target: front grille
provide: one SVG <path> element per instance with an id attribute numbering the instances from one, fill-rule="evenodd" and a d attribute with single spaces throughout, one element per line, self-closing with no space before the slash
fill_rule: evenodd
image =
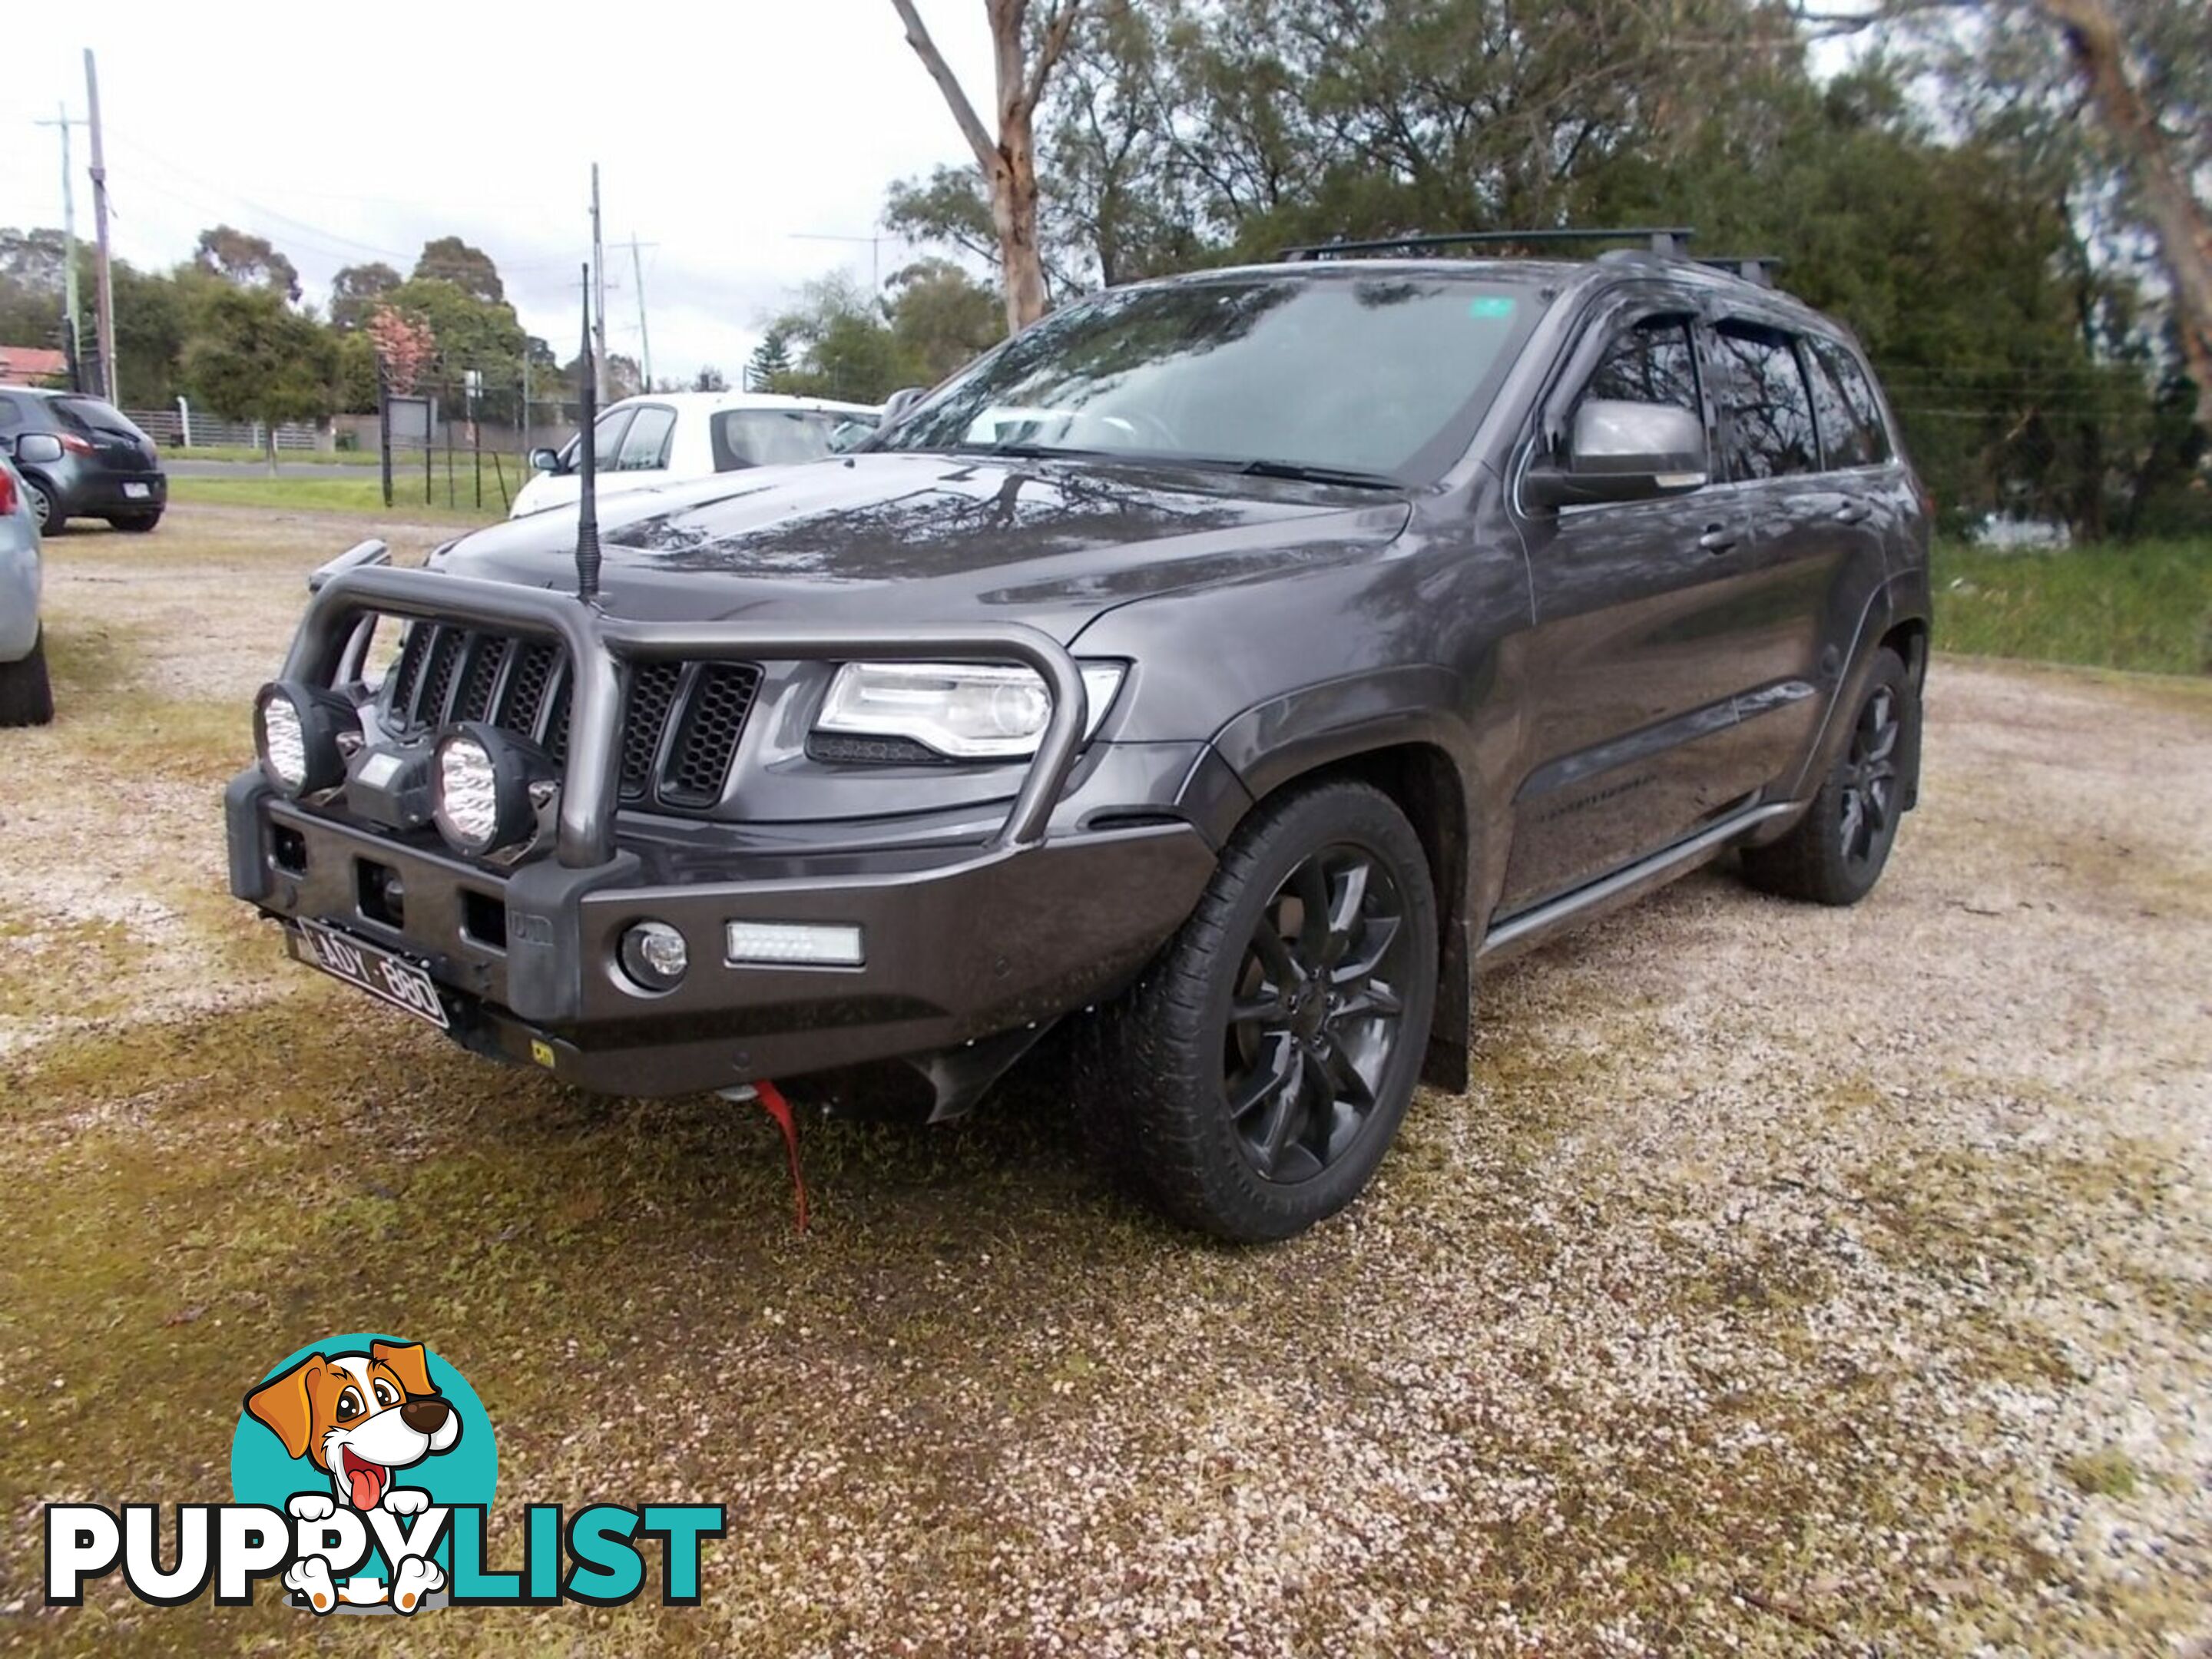
<path id="1" fill-rule="evenodd" d="M 538 744 L 558 763 L 565 758 L 569 731 L 570 680 L 563 652 L 553 644 L 428 622 L 410 624 L 384 691 L 386 716 L 398 731 L 416 734 L 461 720 L 480 720 Z M 751 664 L 652 662 L 635 665 L 630 672 L 622 744 L 621 799 L 624 803 L 700 811 L 719 804 L 760 681 L 760 670 Z"/>

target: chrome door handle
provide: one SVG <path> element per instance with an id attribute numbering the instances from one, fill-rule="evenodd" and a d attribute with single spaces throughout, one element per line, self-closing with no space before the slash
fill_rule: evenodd
<path id="1" fill-rule="evenodd" d="M 1873 507 L 1863 501 L 1847 500 L 1832 515 L 1837 521 L 1846 524 L 1858 524 L 1873 516 Z"/>
<path id="2" fill-rule="evenodd" d="M 1739 538 L 1734 530 L 1725 526 L 1715 525 L 1707 527 L 1698 538 L 1698 545 L 1705 551 L 1717 554 L 1725 552 L 1735 547 Z"/>

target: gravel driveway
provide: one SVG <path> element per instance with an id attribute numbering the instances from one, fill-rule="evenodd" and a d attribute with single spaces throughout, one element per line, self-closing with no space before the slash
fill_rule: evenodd
<path id="1" fill-rule="evenodd" d="M 475 1060 L 280 962 L 275 937 L 223 898 L 216 790 L 248 750 L 247 701 L 288 637 L 305 570 L 360 526 L 179 505 L 153 538 L 70 534 L 52 544 L 51 619 L 64 720 L 0 743 L 0 1647 L 76 1651 L 245 1648 L 302 1633 L 284 1608 L 153 1610 L 97 1585 L 81 1612 L 39 1606 L 39 1506 L 48 1500 L 222 1501 L 240 1391 L 292 1346 L 336 1330 L 389 1328 L 431 1342 L 471 1379 L 500 1432 L 501 1508 L 597 1498 L 726 1503 L 732 1534 L 708 1550 L 700 1610 L 448 1612 L 404 1629 L 421 1650 L 1032 1653 L 2207 1653 L 2212 1640 L 2212 700 L 2206 685 L 1938 660 L 1929 686 L 1926 791 L 1881 889 L 1844 914 L 1762 899 L 1716 869 L 1484 981 L 1475 1086 L 1419 1099 L 1374 1193 L 1345 1218 L 1285 1248 L 1238 1253 L 1193 1244 L 1098 1186 L 1051 1099 L 1011 1102 L 955 1130 L 810 1123 L 815 1230 L 794 1237 L 777 1143 L 765 1122 L 716 1102 L 599 1103 Z M 494 1561 L 519 1553 L 514 1514 L 494 1517 Z"/>

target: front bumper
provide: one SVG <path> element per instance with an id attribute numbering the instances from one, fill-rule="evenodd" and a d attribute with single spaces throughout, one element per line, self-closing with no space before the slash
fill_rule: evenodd
<path id="1" fill-rule="evenodd" d="M 945 1049 L 1054 1018 L 1119 988 L 1186 918 L 1215 866 L 1212 848 L 1188 824 L 1162 824 L 1055 837 L 1033 848 L 945 849 L 928 866 L 820 873 L 646 885 L 632 854 L 582 870 L 541 861 L 503 878 L 433 847 L 402 842 L 314 816 L 276 796 L 255 770 L 236 778 L 227 794 L 233 890 L 275 918 L 318 920 L 421 963 L 446 993 L 454 1035 L 474 1048 L 547 1068 L 563 1080 L 601 1092 L 643 1096 L 683 1093 Z M 865 964 L 853 969 L 730 964 L 724 957 L 725 924 L 732 921 L 847 923 L 861 928 Z M 650 996 L 629 983 L 615 954 L 623 929 L 650 917 L 683 933 L 693 966 L 678 989 Z M 375 918 L 367 899 L 388 871 L 404 893 L 399 927 Z"/>
<path id="2" fill-rule="evenodd" d="M 1006 624 L 978 635 L 919 628 L 825 639 L 761 627 L 632 623 L 601 617 L 569 596 L 427 574 L 362 568 L 333 576 L 317 592 L 286 667 L 286 679 L 337 684 L 356 624 L 368 612 L 485 621 L 559 640 L 574 668 L 578 695 L 557 809 L 556 856 L 538 856 L 505 872 L 452 854 L 432 834 L 383 831 L 328 805 L 310 809 L 276 795 L 256 769 L 234 778 L 226 795 L 232 891 L 272 917 L 322 921 L 416 961 L 438 982 L 456 1036 L 477 1050 L 538 1065 L 583 1088 L 633 1096 L 682 1093 L 886 1059 L 940 1053 L 1057 1017 L 1120 988 L 1190 914 L 1216 864 L 1206 836 L 1179 818 L 1117 827 L 1046 830 L 1075 758 L 1085 715 L 1081 680 L 1065 649 L 1031 630 Z M 625 661 L 663 656 L 1004 656 L 1033 665 L 1055 689 L 1054 717 L 998 834 L 963 842 L 749 852 L 734 835 L 726 853 L 647 873 L 647 860 L 616 835 L 617 721 Z M 729 921 L 857 925 L 866 959 L 858 968 L 766 966 L 727 962 L 723 942 Z M 621 933 L 650 918 L 684 933 L 691 966 L 678 988 L 656 995 L 640 990 L 617 964 Z"/>

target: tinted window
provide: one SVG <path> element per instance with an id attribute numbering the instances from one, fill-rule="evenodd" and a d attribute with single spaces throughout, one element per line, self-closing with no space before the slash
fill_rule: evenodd
<path id="1" fill-rule="evenodd" d="M 613 465 L 618 471 L 661 470 L 665 465 L 669 440 L 676 419 L 674 411 L 664 406 L 647 405 L 636 410 Z"/>
<path id="2" fill-rule="evenodd" d="M 1855 359 L 1845 349 L 1828 340 L 1808 341 L 1815 410 L 1827 465 L 1832 470 L 1875 465 L 1891 459 L 1887 435 L 1871 388 Z"/>
<path id="3" fill-rule="evenodd" d="M 799 410 L 756 409 L 717 411 L 711 418 L 710 431 L 714 469 L 720 472 L 752 466 L 799 463 L 822 458 L 857 440 L 848 437 L 841 444 L 840 436 L 854 418 L 842 413 Z"/>
<path id="4" fill-rule="evenodd" d="M 890 450 L 1117 453 L 1221 467 L 1267 461 L 1403 477 L 1431 476 L 1458 454 L 1544 302 L 1536 288 L 1455 276 L 1328 272 L 1325 274 L 1211 278 L 1115 289 L 1065 307 L 1006 343 L 907 415 L 881 441 Z"/>
<path id="5" fill-rule="evenodd" d="M 1723 372 L 1722 392 L 1724 436 L 1731 477 L 1740 480 L 1765 478 L 1818 470 L 1811 402 L 1790 337 L 1748 325 L 1728 324 L 1719 329 L 1717 340 Z"/>
<path id="6" fill-rule="evenodd" d="M 1591 378 L 1583 395 L 1590 398 L 1675 406 L 1701 416 L 1695 358 L 1687 322 L 1679 319 L 1654 319 L 1641 322 L 1615 339 Z"/>
<path id="7" fill-rule="evenodd" d="M 24 416 L 20 401 L 0 394 L 0 429 L 10 429 L 22 424 Z"/>
<path id="8" fill-rule="evenodd" d="M 118 409 L 103 400 L 79 396 L 53 398 L 50 405 L 64 423 L 88 432 L 144 439 L 146 435 Z"/>

